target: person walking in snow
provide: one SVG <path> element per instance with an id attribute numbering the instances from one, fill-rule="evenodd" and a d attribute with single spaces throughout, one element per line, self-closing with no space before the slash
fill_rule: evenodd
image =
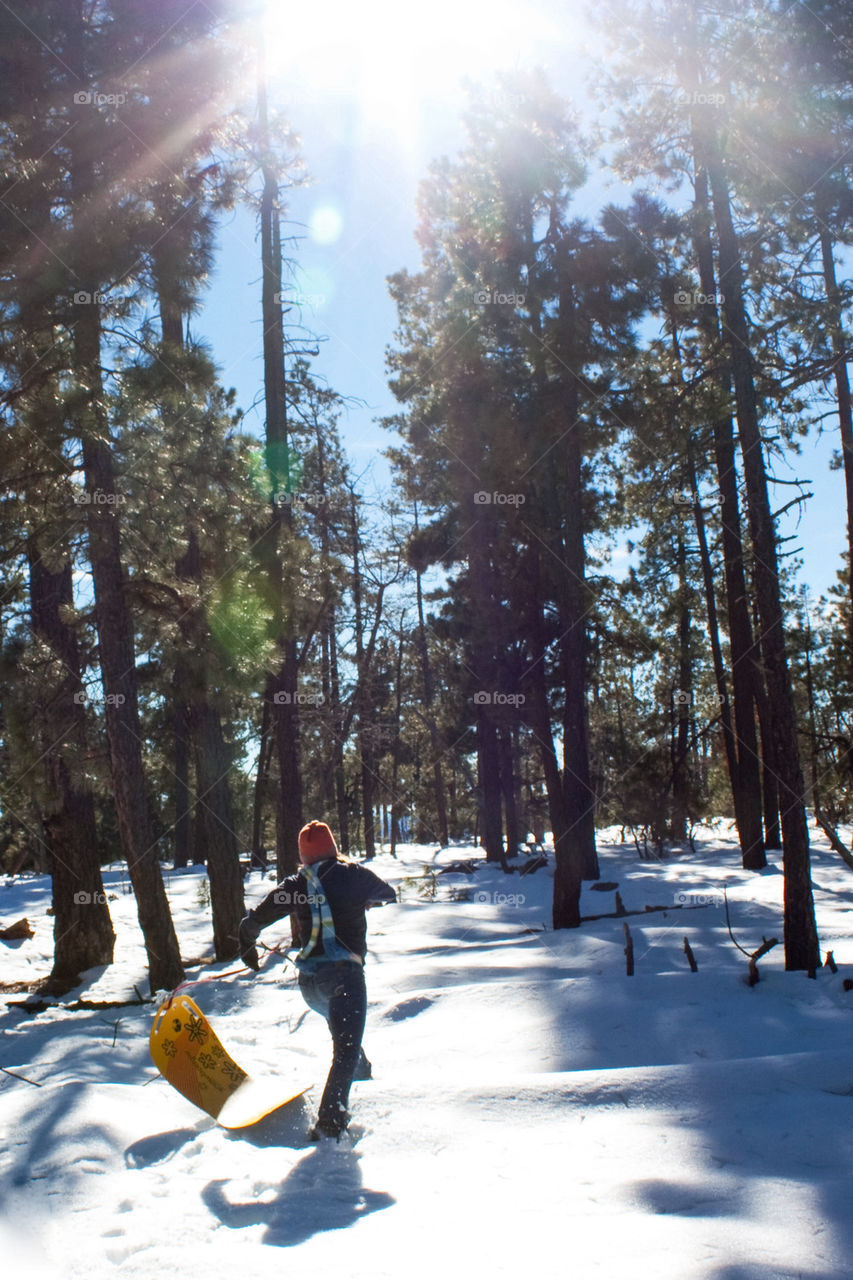
<path id="1" fill-rule="evenodd" d="M 296 959 L 300 991 L 307 1004 L 327 1020 L 333 1043 L 333 1059 L 311 1137 L 339 1137 L 349 1124 L 348 1100 L 353 1079 L 370 1079 L 373 1070 L 362 1049 L 367 1004 L 364 971 L 366 948 L 366 909 L 397 900 L 394 889 L 367 868 L 340 856 L 330 828 L 323 822 L 311 821 L 299 832 L 298 843 L 301 870 L 285 879 L 242 920 L 238 931 L 242 961 L 256 972 L 260 967 L 255 943 L 261 930 L 290 914 L 296 943 L 302 947 Z"/>

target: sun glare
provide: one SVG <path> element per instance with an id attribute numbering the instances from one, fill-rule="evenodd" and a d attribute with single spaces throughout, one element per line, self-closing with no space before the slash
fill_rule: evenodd
<path id="1" fill-rule="evenodd" d="M 460 99 L 462 82 L 486 80 L 497 71 L 528 65 L 537 58 L 535 48 L 547 48 L 548 36 L 541 14 L 535 16 L 526 4 L 504 0 L 435 0 L 429 5 L 406 6 L 398 0 L 328 1 L 318 8 L 266 0 L 265 45 L 270 80 L 280 83 L 289 96 L 297 93 L 312 100 L 343 101 L 351 103 L 361 126 L 385 131 L 414 144 L 431 109 Z"/>

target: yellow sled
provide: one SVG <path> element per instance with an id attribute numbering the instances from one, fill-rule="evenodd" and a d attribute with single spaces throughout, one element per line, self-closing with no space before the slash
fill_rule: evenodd
<path id="1" fill-rule="evenodd" d="M 255 1080 L 234 1061 L 224 1048 L 203 1013 L 190 997 L 183 994 L 169 997 L 157 1011 L 150 1035 L 150 1052 L 153 1061 L 166 1080 L 189 1101 L 210 1115 L 226 1129 L 238 1129 L 255 1123 L 272 1112 L 303 1095 L 311 1085 L 295 1089 L 285 1081 L 273 1079 Z"/>

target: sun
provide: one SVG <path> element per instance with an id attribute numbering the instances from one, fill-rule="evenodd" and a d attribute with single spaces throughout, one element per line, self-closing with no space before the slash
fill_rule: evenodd
<path id="1" fill-rule="evenodd" d="M 483 81 L 499 71 L 529 65 L 549 40 L 548 21 L 532 5 L 516 0 L 433 0 L 427 5 L 404 5 L 398 0 L 326 0 L 322 5 L 294 4 L 280 0 L 265 0 L 264 41 L 270 82 L 281 86 L 289 97 L 351 104 L 360 127 L 380 130 L 415 143 L 430 111 L 459 101 L 463 80 Z"/>

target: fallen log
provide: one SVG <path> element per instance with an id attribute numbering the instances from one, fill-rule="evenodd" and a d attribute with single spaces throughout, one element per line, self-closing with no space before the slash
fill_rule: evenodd
<path id="1" fill-rule="evenodd" d="M 0 940 L 9 941 L 28 939 L 34 936 L 35 931 L 26 917 L 20 919 L 11 925 L 0 930 Z"/>
<path id="2" fill-rule="evenodd" d="M 68 1004 L 63 1004 L 48 1000 L 26 1001 L 5 1001 L 8 1008 L 17 1008 L 32 1014 L 50 1009 L 60 1009 L 64 1011 L 97 1011 L 109 1009 L 117 1009 L 135 1006 L 155 1004 L 154 997 L 129 1000 L 115 1000 L 99 1001 L 79 999 Z"/>

